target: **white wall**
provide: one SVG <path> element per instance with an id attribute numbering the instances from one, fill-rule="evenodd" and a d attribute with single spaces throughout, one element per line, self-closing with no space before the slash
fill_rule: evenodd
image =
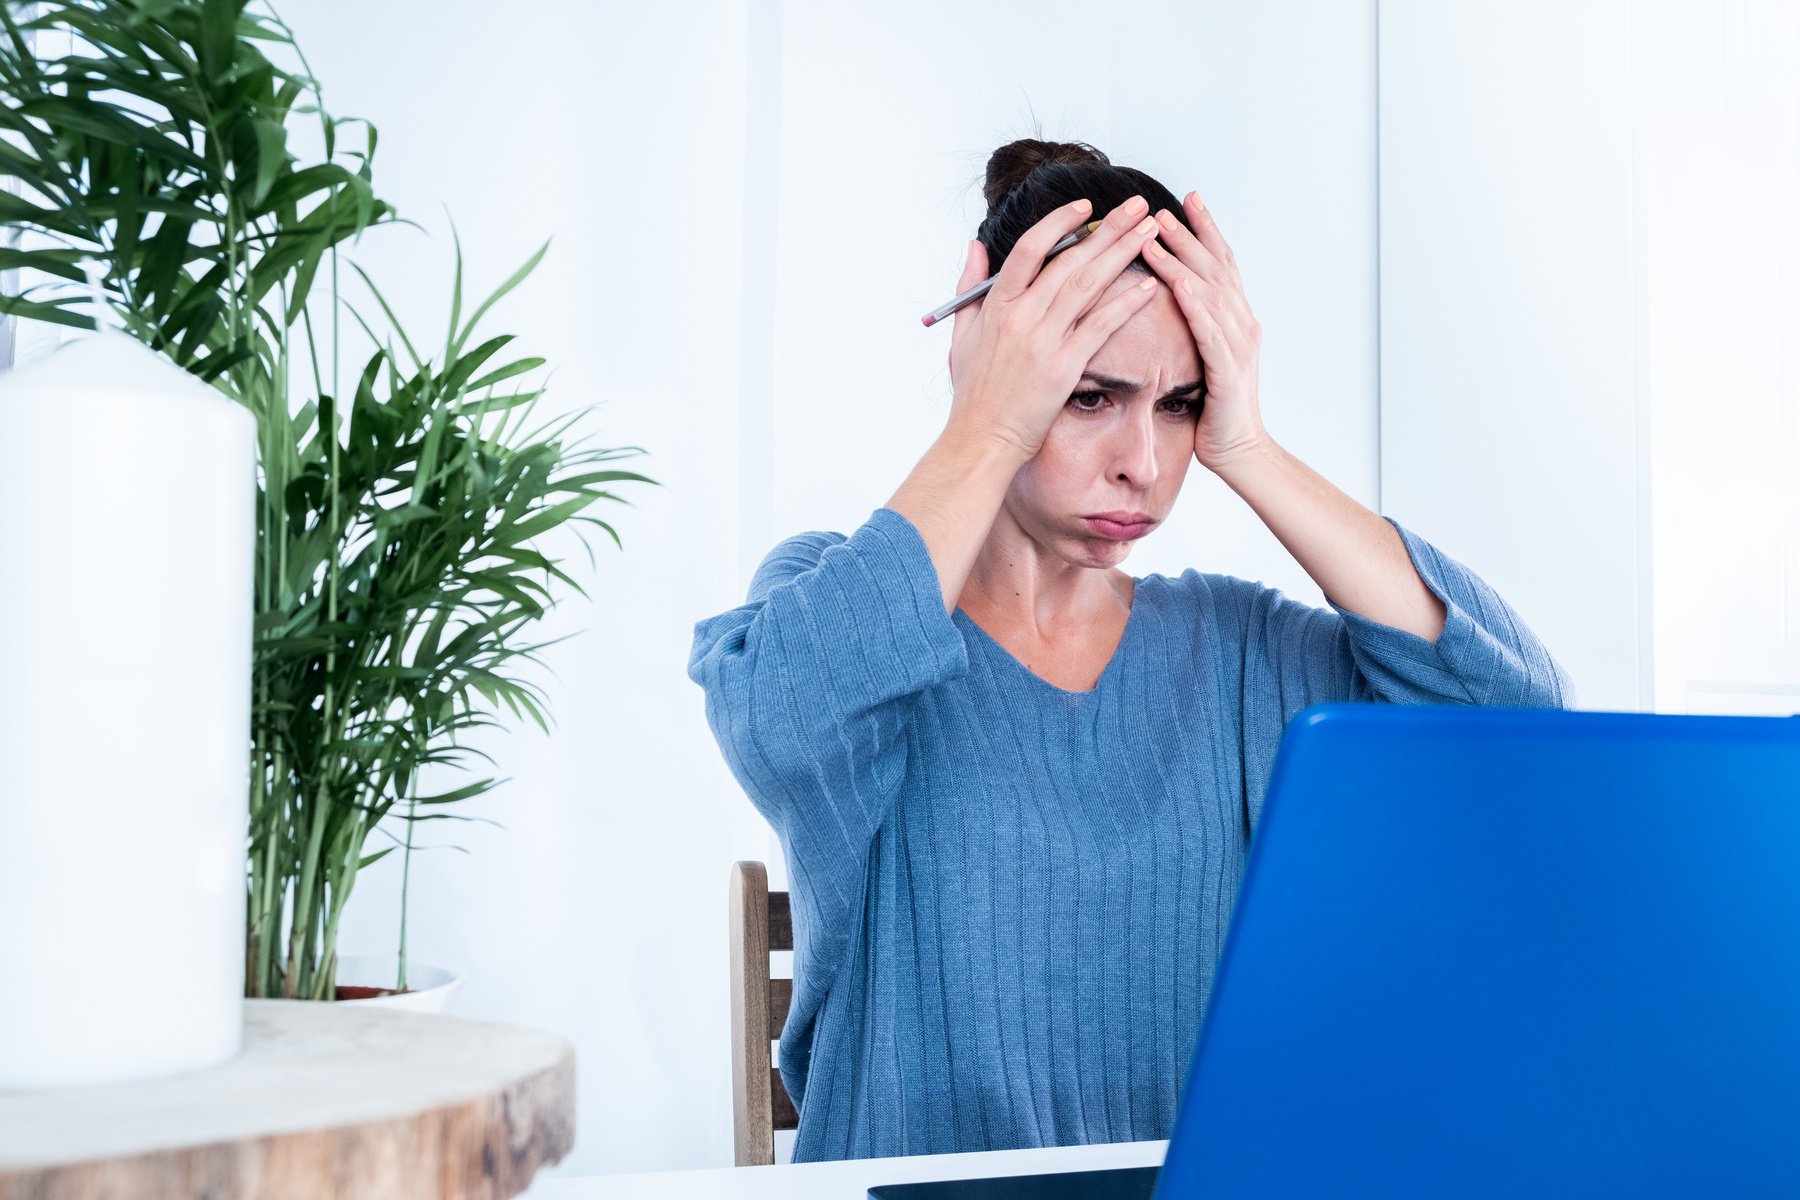
<path id="1" fill-rule="evenodd" d="M 1653 427 L 1656 708 L 1674 711 L 1780 713 L 1800 712 L 1800 304 L 1800 14 L 1786 0 L 1754 0 L 1731 5 L 1656 6 L 1634 15 L 1634 58 L 1639 125 L 1640 241 L 1644 263 L 1640 323 Z"/>
<path id="2" fill-rule="evenodd" d="M 1639 5 L 1619 0 L 1442 5 L 1423 0 L 1382 0 L 1380 8 L 1382 475 L 1384 505 L 1476 567 L 1508 597 L 1574 673 L 1582 707 L 1784 714 L 1800 707 L 1800 371 L 1796 371 L 1800 225 L 1800 17 L 1787 0 Z"/>
<path id="3" fill-rule="evenodd" d="M 1381 345 L 1382 486 L 1385 509 L 1478 571 L 1506 597 L 1572 672 L 1583 707 L 1635 709 L 1649 700 L 1644 671 L 1647 532 L 1638 490 L 1641 412 L 1635 370 L 1630 55 L 1624 0 L 1568 5 L 1551 0 L 1475 5 L 1383 0 L 1380 11 Z"/>
<path id="4" fill-rule="evenodd" d="M 594 444 L 645 446 L 650 456 L 630 462 L 667 486 L 629 490 L 636 508 L 612 507 L 625 550 L 592 531 L 598 572 L 576 545 L 566 565 L 591 586 L 592 604 L 573 598 L 544 625 L 543 637 L 586 631 L 548 651 L 553 735 L 508 718 L 512 731 L 478 740 L 510 780 L 472 809 L 507 826 L 436 824 L 430 840 L 462 844 L 470 855 L 435 850 L 414 863 L 412 953 L 468 972 L 459 1013 L 547 1028 L 573 1039 L 580 1063 L 577 1143 L 563 1174 L 722 1164 L 730 1157 L 725 902 L 728 863 L 765 854 L 766 832 L 708 740 L 700 692 L 684 675 L 694 619 L 735 603 L 741 592 L 738 532 L 741 332 L 747 7 L 733 0 L 668 7 L 555 3 L 496 13 L 469 0 L 423 7 L 312 0 L 284 7 L 335 111 L 368 116 L 382 132 L 374 170 L 379 190 L 432 233 L 395 228 L 367 236 L 357 258 L 393 291 L 401 312 L 436 329 L 446 314 L 452 250 L 442 204 L 457 221 L 476 294 L 484 294 L 553 234 L 545 263 L 491 318 L 490 331 L 520 334 L 519 352 L 544 354 L 556 368 L 541 418 L 599 399 Z M 367 873 L 346 917 L 345 950 L 392 950 L 398 873 L 392 857 Z"/>

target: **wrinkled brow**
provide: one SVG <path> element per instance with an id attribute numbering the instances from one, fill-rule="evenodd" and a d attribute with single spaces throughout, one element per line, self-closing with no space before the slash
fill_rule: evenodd
<path id="1" fill-rule="evenodd" d="M 1131 381 L 1084 371 L 1080 378 L 1084 381 L 1090 381 L 1105 389 L 1134 394 L 1142 390 L 1142 385 Z M 1170 389 L 1162 398 L 1186 398 L 1197 394 L 1204 388 L 1204 380 L 1182 384 Z"/>

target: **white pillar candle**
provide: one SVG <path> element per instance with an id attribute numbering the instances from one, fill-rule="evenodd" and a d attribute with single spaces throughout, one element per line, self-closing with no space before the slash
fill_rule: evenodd
<path id="1" fill-rule="evenodd" d="M 203 1068 L 233 1057 L 241 1044 L 255 494 L 255 421 L 247 410 L 124 334 L 107 331 L 71 342 L 0 377 L 0 1089 L 120 1082 Z"/>

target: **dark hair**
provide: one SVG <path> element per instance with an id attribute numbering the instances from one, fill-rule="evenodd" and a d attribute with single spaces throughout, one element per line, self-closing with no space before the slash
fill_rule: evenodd
<path id="1" fill-rule="evenodd" d="M 975 233 L 987 250 L 989 274 L 996 273 L 1021 236 L 1052 210 L 1084 197 L 1093 203 L 1092 219 L 1102 219 L 1132 195 L 1141 195 L 1148 201 L 1150 214 L 1164 208 L 1192 230 L 1182 203 L 1162 184 L 1142 171 L 1112 164 L 1105 154 L 1085 143 L 1058 143 L 1022 138 L 996 149 L 989 158 L 983 192 L 989 211 Z M 1151 274 L 1151 269 L 1141 255 L 1125 268 Z"/>

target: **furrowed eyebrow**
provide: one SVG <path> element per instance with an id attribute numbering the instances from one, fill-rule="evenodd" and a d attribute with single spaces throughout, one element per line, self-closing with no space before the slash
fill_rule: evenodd
<path id="1" fill-rule="evenodd" d="M 1141 385 L 1130 381 L 1085 371 L 1079 378 L 1084 381 L 1090 381 L 1105 389 L 1122 392 L 1135 393 L 1141 390 Z M 1168 391 L 1163 398 L 1186 398 L 1197 394 L 1204 388 L 1204 381 L 1195 381 L 1176 386 Z"/>

